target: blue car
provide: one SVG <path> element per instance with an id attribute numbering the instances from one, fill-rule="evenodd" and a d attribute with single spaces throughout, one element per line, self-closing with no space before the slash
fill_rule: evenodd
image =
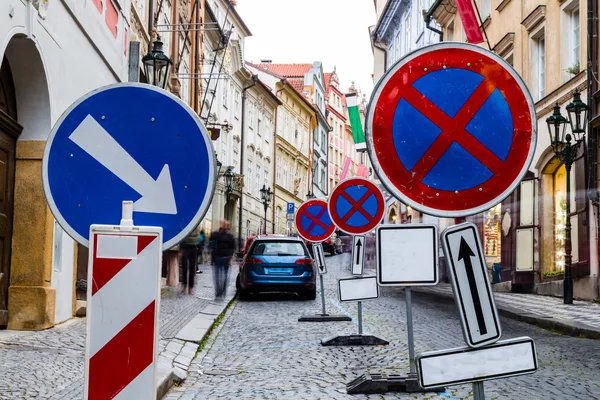
<path id="1" fill-rule="evenodd" d="M 249 248 L 241 262 L 236 284 L 240 300 L 246 300 L 251 293 L 268 292 L 294 292 L 307 299 L 314 300 L 316 296 L 316 273 L 313 261 L 304 242 L 300 238 L 288 237 L 279 237 L 259 236 L 252 241 Z"/>

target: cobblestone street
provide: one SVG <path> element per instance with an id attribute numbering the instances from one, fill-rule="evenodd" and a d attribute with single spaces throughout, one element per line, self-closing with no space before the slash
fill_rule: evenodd
<path id="1" fill-rule="evenodd" d="M 76 318 L 49 330 L 36 332 L 28 332 L 0 331 L 0 400 L 25 399 L 46 399 L 59 400 L 82 399 L 83 383 L 86 327 L 86 318 Z M 168 343 L 173 340 L 183 348 L 183 342 L 173 338 L 198 312 L 211 303 L 213 296 L 213 285 L 210 265 L 203 265 L 200 269 L 204 272 L 196 276 L 195 296 L 181 295 L 178 288 L 163 288 L 160 307 L 160 342 L 158 351 L 162 355 Z M 230 272 L 235 277 L 235 268 Z"/>
<path id="2" fill-rule="evenodd" d="M 365 333 L 374 334 L 390 341 L 390 346 L 368 347 L 322 347 L 319 340 L 338 334 L 357 334 L 357 324 L 353 322 L 297 323 L 298 316 L 320 312 L 320 296 L 314 301 L 300 301 L 293 295 L 262 295 L 247 302 L 237 302 L 229 310 L 221 325 L 213 332 L 204 349 L 191 365 L 190 375 L 182 386 L 173 388 L 167 396 L 168 400 L 213 399 L 462 399 L 472 397 L 470 385 L 450 387 L 443 393 L 412 394 L 390 393 L 382 395 L 346 395 L 345 384 L 365 371 L 404 374 L 408 371 L 408 350 L 406 341 L 404 296 L 402 289 L 384 289 L 380 300 L 363 303 Z M 502 317 L 503 339 L 529 335 L 535 340 L 540 368 L 537 374 L 485 382 L 486 399 L 600 399 L 600 362 L 596 356 L 600 351 L 600 342 L 561 335 Z M 413 309 L 417 352 L 465 346 L 455 304 L 420 293 L 413 293 Z M 344 265 L 348 263 L 348 254 L 326 258 L 329 274 L 325 276 L 328 313 L 356 314 L 356 304 L 340 304 L 337 299 L 336 278 L 349 275 Z"/>

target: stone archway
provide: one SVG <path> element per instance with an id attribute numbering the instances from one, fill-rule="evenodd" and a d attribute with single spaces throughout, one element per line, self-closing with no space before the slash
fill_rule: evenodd
<path id="1" fill-rule="evenodd" d="M 16 142 L 14 164 L 14 197 L 12 235 L 12 245 L 10 249 L 10 286 L 8 290 L 8 329 L 43 329 L 53 326 L 55 320 L 56 290 L 52 288 L 53 274 L 52 264 L 54 229 L 54 219 L 48 209 L 42 189 L 41 166 L 45 142 L 51 129 L 51 116 L 49 90 L 45 67 L 37 43 L 21 34 L 17 34 L 10 39 L 3 55 L 9 64 L 15 91 L 17 122 L 22 128 L 21 134 Z M 70 282 L 71 304 L 73 279 L 71 274 Z"/>

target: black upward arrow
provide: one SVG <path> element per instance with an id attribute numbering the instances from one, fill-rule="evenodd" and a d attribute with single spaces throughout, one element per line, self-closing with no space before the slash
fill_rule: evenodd
<path id="1" fill-rule="evenodd" d="M 474 308 L 479 329 L 480 335 L 485 335 L 487 332 L 486 324 L 484 319 L 482 307 L 474 274 L 471 257 L 476 256 L 463 237 L 461 235 L 461 239 L 458 256 L 458 261 L 464 260 L 465 270 L 469 284 Z"/>
<path id="2" fill-rule="evenodd" d="M 356 259 L 356 263 L 354 264 L 359 265 L 360 263 L 360 255 L 362 244 L 360 238 L 357 241 L 356 245 L 357 249 L 356 254 L 357 252 Z"/>

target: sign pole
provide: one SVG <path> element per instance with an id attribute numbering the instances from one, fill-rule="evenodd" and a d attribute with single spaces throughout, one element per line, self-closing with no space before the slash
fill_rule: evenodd
<path id="1" fill-rule="evenodd" d="M 483 380 L 478 382 L 474 382 L 472 385 L 473 389 L 473 396 L 474 400 L 485 400 L 484 384 Z"/>
<path id="2" fill-rule="evenodd" d="M 406 306 L 407 326 L 408 340 L 409 352 L 409 377 L 416 376 L 416 367 L 415 362 L 414 343 L 413 328 L 412 307 L 412 302 L 411 289 L 409 286 L 405 288 L 405 300 Z"/>
<path id="3" fill-rule="evenodd" d="M 362 335 L 363 331 L 362 314 L 362 302 L 360 301 L 358 301 L 358 334 L 361 335 Z"/>
<path id="4" fill-rule="evenodd" d="M 320 274 L 320 285 L 321 289 L 322 309 L 322 316 L 326 316 L 327 315 L 326 308 L 325 296 L 324 287 L 324 283 L 323 274 Z"/>

